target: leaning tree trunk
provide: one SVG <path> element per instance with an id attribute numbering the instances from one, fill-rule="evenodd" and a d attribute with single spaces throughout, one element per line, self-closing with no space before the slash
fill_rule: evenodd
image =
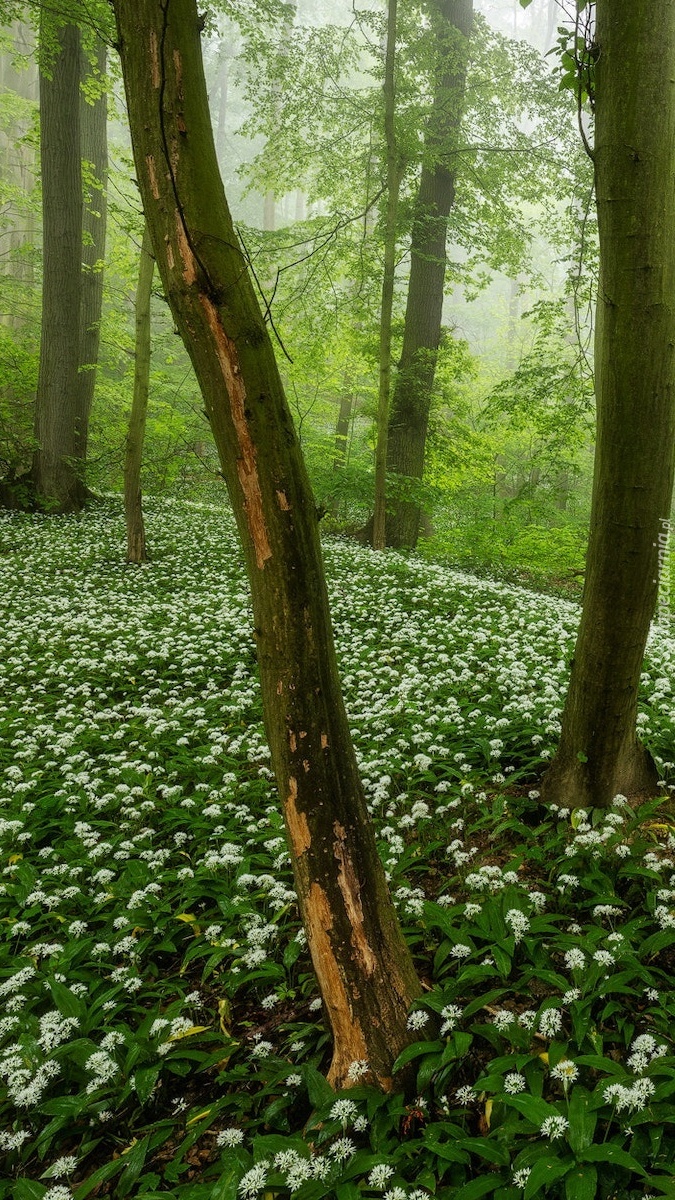
<path id="1" fill-rule="evenodd" d="M 377 435 L 375 453 L 375 478 L 372 546 L 375 551 L 385 547 L 386 509 L 386 477 L 391 369 L 392 319 L 395 279 L 395 266 L 397 219 L 401 173 L 399 167 L 395 123 L 395 68 L 397 20 L 397 0 L 388 0 L 387 32 L 383 89 L 384 97 L 384 121 L 386 168 L 386 194 L 380 322 L 379 355 L 379 376 L 377 418 Z"/>
<path id="2" fill-rule="evenodd" d="M 152 284 L 155 264 L 149 230 L 146 222 L 144 227 L 135 304 L 135 362 L 133 398 L 125 449 L 124 484 L 125 512 L 127 539 L 127 562 L 139 564 L 148 561 L 142 503 L 141 470 L 148 401 L 151 354 L 151 308 Z"/>
<path id="3" fill-rule="evenodd" d="M 402 349 L 389 418 L 387 471 L 419 482 L 423 477 L 427 431 L 441 330 L 446 264 L 446 237 L 448 220 L 455 198 L 455 146 L 460 125 L 465 93 L 468 41 L 471 32 L 473 0 L 438 0 L 435 9 L 439 65 L 412 228 L 411 261 Z M 387 545 L 397 548 L 414 548 L 418 540 L 422 511 L 418 500 L 391 497 L 386 528 Z"/>
<path id="4" fill-rule="evenodd" d="M 596 332 L 597 442 L 585 594 L 558 754 L 544 780 L 543 797 L 570 806 L 607 806 L 618 792 L 635 798 L 652 794 L 658 776 L 652 760 L 636 736 L 637 697 L 645 645 L 657 597 L 659 534 L 670 516 L 675 438 L 675 103 L 675 0 L 663 0 L 657 22 L 649 7 L 626 0 L 597 0 L 596 129 L 595 171 L 600 245 L 600 264 Z"/>
<path id="5" fill-rule="evenodd" d="M 299 904 L 334 1039 L 330 1081 L 343 1085 L 353 1060 L 368 1060 L 373 1078 L 390 1087 L 393 1061 L 409 1039 L 405 1013 L 420 986 L 390 899 L 360 781 L 339 686 L 316 517 L 307 475 L 266 327 L 232 223 L 216 161 L 202 65 L 197 0 L 114 0 L 137 175 L 164 290 L 192 361 L 212 427 L 243 547 L 250 581 L 266 730 L 285 818 Z"/>
<path id="6" fill-rule="evenodd" d="M 81 416 L 79 428 L 79 459 L 86 465 L 89 420 L 94 394 L 99 351 L 103 293 L 107 214 L 107 179 L 108 165 L 107 142 L 107 97 L 104 92 L 92 105 L 82 95 L 80 101 L 81 143 L 81 157 L 91 171 L 93 179 L 89 196 L 83 210 L 82 281 L 81 285 L 79 387 L 77 406 Z M 102 77 L 106 73 L 106 44 L 99 40 L 96 49 L 96 67 Z M 86 78 L 91 69 L 87 56 L 82 52 L 82 79 Z"/>
<path id="7" fill-rule="evenodd" d="M 35 418 L 36 449 L 29 475 L 38 501 L 58 513 L 80 509 L 84 497 L 81 451 L 85 415 L 78 409 L 79 387 L 78 383 L 82 237 L 82 196 L 79 99 L 80 75 L 80 37 L 77 25 L 65 25 L 56 32 L 59 50 L 50 68 L 50 76 L 40 73 L 40 98 L 41 163 L 43 206 L 43 276 L 41 342 Z M 41 36 L 47 21 L 42 10 Z"/>

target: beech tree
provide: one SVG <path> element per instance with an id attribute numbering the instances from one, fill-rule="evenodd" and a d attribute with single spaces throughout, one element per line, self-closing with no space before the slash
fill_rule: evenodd
<path id="1" fill-rule="evenodd" d="M 88 431 L 100 337 L 106 227 L 107 107 L 105 93 L 92 100 L 83 94 L 81 85 L 91 73 L 90 59 L 82 48 L 80 30 L 74 22 L 58 25 L 43 8 L 40 19 L 41 70 L 40 75 L 40 140 L 43 224 L 43 270 L 40 357 L 34 428 L 36 446 L 27 479 L 32 499 L 55 512 L 77 511 L 88 497 L 85 478 Z M 105 71 L 106 45 L 99 39 L 94 55 L 98 81 Z M 82 159 L 86 164 L 88 198 L 84 205 Z"/>
<path id="2" fill-rule="evenodd" d="M 63 513 L 80 508 L 84 498 L 82 467 L 86 441 L 85 413 L 79 407 L 84 395 L 79 385 L 80 339 L 79 335 L 82 294 L 82 181 L 80 147 L 80 32 L 76 24 L 66 24 L 54 31 L 43 9 L 39 28 L 42 53 L 51 37 L 56 39 L 56 53 L 49 67 L 40 72 L 41 169 L 43 204 L 43 274 L 40 358 L 34 426 L 36 445 L 28 480 L 38 500 Z"/>
<path id="3" fill-rule="evenodd" d="M 389 415 L 387 449 L 387 471 L 421 482 L 424 470 L 426 441 L 438 350 L 440 344 L 446 268 L 446 240 L 448 220 L 455 198 L 457 137 L 460 128 L 466 82 L 466 71 L 473 12 L 473 0 L 439 0 L 429 6 L 435 28 L 438 56 L 433 102 L 425 138 L 425 144 L 411 233 L 410 266 L 402 348 Z M 414 548 L 419 534 L 421 507 L 418 501 L 395 496 L 389 499 L 386 527 L 386 544 L 398 548 Z"/>
<path id="4" fill-rule="evenodd" d="M 386 164 L 386 200 L 384 217 L 383 266 L 380 313 L 377 436 L 375 453 L 374 505 L 372 543 L 375 550 L 382 550 L 385 545 L 386 517 L 386 478 L 388 427 L 391 372 L 392 318 L 394 297 L 398 208 L 401 173 L 395 126 L 396 102 L 395 65 L 396 61 L 397 0 L 388 0 L 383 92 L 384 96 L 384 144 Z"/>
<path id="5" fill-rule="evenodd" d="M 152 285 L 155 263 L 148 226 L 145 222 L 141 249 L 135 307 L 134 389 L 125 449 L 124 485 L 125 514 L 127 538 L 127 561 L 141 564 L 147 560 L 147 551 L 142 503 L 141 470 L 148 401 L 151 352 L 151 309 Z"/>
<path id="6" fill-rule="evenodd" d="M 8 125 L 0 130 L 0 158 L 2 177 L 6 184 L 17 189 L 10 208 L 5 203 L 0 234 L 0 273 L 17 281 L 18 286 L 5 311 L 0 313 L 0 323 L 17 331 L 27 326 L 26 301 L 21 299 L 22 285 L 32 285 L 34 278 L 34 256 L 32 249 L 35 238 L 35 216 L 31 200 L 36 181 L 36 148 L 31 139 L 26 137 L 32 122 L 32 104 L 38 96 L 38 64 L 27 55 L 34 51 L 34 31 L 26 20 L 16 17 L 10 22 L 7 12 L 5 35 L 10 42 L 0 55 L 0 84 L 5 95 L 16 94 L 25 102 Z M 17 196 L 23 192 L 24 203 L 17 203 Z M 20 68 L 14 59 L 19 56 Z"/>
<path id="7" fill-rule="evenodd" d="M 86 197 L 83 209 L 81 262 L 82 270 L 79 334 L 78 393 L 76 404 L 80 426 L 79 451 L 83 471 L 86 464 L 89 419 L 93 402 L 99 351 L 103 293 L 107 216 L 107 183 L 108 161 L 107 138 L 107 96 L 105 90 L 91 99 L 80 91 L 80 153 L 88 178 L 84 181 Z M 99 38 L 96 43 L 94 62 L 96 69 L 95 83 L 98 89 L 106 71 L 106 44 Z M 81 83 L 91 75 L 91 64 L 87 55 L 81 52 Z"/>
<path id="8" fill-rule="evenodd" d="M 569 806 L 607 806 L 618 792 L 637 799 L 653 793 L 658 774 L 651 757 L 635 733 L 641 665 L 658 592 L 659 536 L 670 516 L 675 448 L 675 127 L 675 0 L 663 0 L 657 23 L 649 7 L 626 0 L 597 0 L 595 35 L 586 60 L 594 62 L 595 130 L 594 164 L 600 248 L 595 355 L 597 430 L 594 483 L 584 600 L 557 756 L 544 780 L 543 796 Z"/>
<path id="9" fill-rule="evenodd" d="M 195 0 L 114 0 L 136 170 L 162 285 L 199 381 L 241 539 L 250 582 L 266 731 L 284 814 L 299 904 L 335 1045 L 329 1078 L 337 1087 L 349 1083 L 350 1064 L 367 1059 L 373 1080 L 391 1088 L 393 1061 L 410 1039 L 406 1013 L 420 986 L 392 905 L 367 810 L 340 691 L 316 517 L 308 479 L 268 333 L 233 226 L 217 165 L 200 48 L 200 20 Z"/>

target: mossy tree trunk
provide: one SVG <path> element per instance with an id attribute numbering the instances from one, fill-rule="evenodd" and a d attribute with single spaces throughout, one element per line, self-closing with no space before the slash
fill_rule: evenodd
<path id="1" fill-rule="evenodd" d="M 192 361 L 212 427 L 243 547 L 250 581 L 266 730 L 285 817 L 299 903 L 335 1044 L 329 1079 L 337 1086 L 347 1082 L 350 1063 L 364 1058 L 381 1086 L 390 1087 L 393 1061 L 409 1039 L 405 1013 L 420 987 L 390 899 L 360 781 L 340 691 L 316 519 L 308 479 L 267 330 L 232 223 L 216 161 L 200 48 L 200 21 L 195 0 L 114 0 L 137 175 L 163 288 Z"/>
<path id="2" fill-rule="evenodd" d="M 386 514 L 386 479 L 391 372 L 392 318 L 395 282 L 395 266 L 398 210 L 401 173 L 399 163 L 395 124 L 396 96 L 395 87 L 397 13 L 397 0 L 388 0 L 383 92 L 384 96 L 384 120 L 386 171 L 386 195 L 383 246 L 383 269 L 380 314 L 378 401 L 377 412 L 377 432 L 375 452 L 375 476 L 372 544 L 375 551 L 385 547 Z"/>
<path id="3" fill-rule="evenodd" d="M 108 163 L 107 138 L 107 97 L 104 91 L 92 104 L 81 93 L 80 100 L 80 153 L 90 178 L 83 210 L 83 233 L 81 259 L 82 264 L 79 368 L 77 408 L 82 414 L 79 426 L 79 458 L 86 465 L 89 421 L 93 401 L 99 352 L 103 294 L 107 215 L 107 185 Z M 95 66 L 99 75 L 104 77 L 106 69 L 106 44 L 99 40 L 96 46 Z M 91 65 L 87 56 L 82 52 L 81 74 L 84 81 L 91 72 Z"/>
<path id="4" fill-rule="evenodd" d="M 570 806 L 607 806 L 618 792 L 635 799 L 653 794 L 658 772 L 636 733 L 638 690 L 644 651 L 658 592 L 659 538 L 670 515 L 675 441 L 675 95 L 675 0 L 663 0 L 657 22 L 650 7 L 630 0 L 597 0 L 596 127 L 595 170 L 600 246 L 600 272 L 596 328 L 597 445 L 584 603 L 557 755 L 544 779 L 543 797 Z"/>
<path id="5" fill-rule="evenodd" d="M 125 450 L 124 483 L 125 514 L 127 538 L 127 562 L 139 564 L 147 561 L 147 551 L 142 503 L 141 472 L 149 390 L 151 354 L 151 308 L 152 286 L 155 263 L 147 222 L 144 227 L 135 304 L 135 344 L 133 397 Z"/>
<path id="6" fill-rule="evenodd" d="M 78 379 L 80 340 L 82 225 L 82 186 L 80 148 L 80 35 L 77 25 L 64 25 L 56 33 L 58 49 L 48 73 L 40 72 L 40 95 L 41 167 L 43 204 L 43 276 L 40 357 L 35 416 L 35 436 L 37 444 L 29 477 L 37 501 L 59 513 L 80 509 L 84 499 L 82 450 L 85 415 L 78 406 L 81 396 Z M 41 42 L 48 19 L 41 10 Z"/>
<path id="7" fill-rule="evenodd" d="M 448 220 L 455 199 L 455 149 L 463 110 L 469 42 L 473 17 L 473 0 L 437 0 L 429 6 L 436 30 L 438 70 L 413 219 L 410 268 L 403 341 L 389 417 L 387 471 L 419 482 L 423 478 L 427 432 L 441 331 L 446 267 L 446 239 Z M 422 513 L 419 501 L 392 496 L 386 523 L 386 544 L 396 548 L 415 548 L 419 536 Z"/>

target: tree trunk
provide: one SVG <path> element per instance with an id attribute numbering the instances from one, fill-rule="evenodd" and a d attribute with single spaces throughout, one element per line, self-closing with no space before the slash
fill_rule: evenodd
<path id="1" fill-rule="evenodd" d="M 626 0 L 597 0 L 596 129 L 595 171 L 600 245 L 600 269 L 596 329 L 597 441 L 585 594 L 558 754 L 544 780 L 543 797 L 570 806 L 607 806 L 618 792 L 635 799 L 653 794 L 658 772 L 636 734 L 637 696 L 645 645 L 657 598 L 660 536 L 667 527 L 672 497 L 675 432 L 675 102 L 672 65 L 675 60 L 675 0 L 663 0 L 656 23 L 649 7 Z"/>
<path id="2" fill-rule="evenodd" d="M 227 147 L 227 119 L 229 84 L 229 69 L 230 61 L 224 49 L 219 65 L 219 97 L 216 142 L 216 151 L 219 163 L 225 163 Z"/>
<path id="3" fill-rule="evenodd" d="M 391 370 L 392 318 L 395 278 L 395 261 L 398 205 L 401 173 L 399 168 L 395 126 L 395 75 L 397 0 L 388 0 L 388 10 L 384 81 L 384 121 L 386 164 L 386 204 L 384 238 L 383 272 L 380 317 L 379 374 L 373 527 L 373 550 L 382 550 L 385 545 L 387 445 Z"/>
<path id="4" fill-rule="evenodd" d="M 270 189 L 265 193 L 263 211 L 263 231 L 275 231 L 276 225 L 276 196 L 274 191 Z"/>
<path id="5" fill-rule="evenodd" d="M 390 1088 L 393 1060 L 409 1040 L 405 1013 L 420 987 L 390 899 L 360 781 L 340 691 L 316 519 L 311 490 L 266 327 L 232 223 L 216 161 L 201 56 L 197 0 L 114 0 L 137 174 L 163 287 L 200 383 L 243 546 L 250 582 L 266 731 L 285 818 L 299 904 L 335 1043 L 329 1078 L 337 1087 L 346 1083 L 351 1062 L 367 1059 L 374 1080 Z"/>
<path id="6" fill-rule="evenodd" d="M 92 105 L 81 95 L 80 100 L 81 157 L 92 173 L 94 182 L 83 209 L 83 228 L 79 366 L 77 410 L 81 415 L 79 430 L 79 456 L 84 467 L 86 463 L 89 420 L 94 394 L 99 351 L 103 293 L 107 214 L 107 98 L 104 92 Z M 106 44 L 99 40 L 96 49 L 96 67 L 103 77 L 106 69 Z M 83 80 L 90 74 L 91 69 L 88 57 L 82 51 L 81 68 Z"/>
<path id="7" fill-rule="evenodd" d="M 335 435 L 335 448 L 333 464 L 333 470 L 338 471 L 344 468 L 347 462 L 350 430 L 355 397 L 350 383 L 349 372 L 346 372 L 341 397 Z"/>
<path id="8" fill-rule="evenodd" d="M 36 152 L 32 139 L 25 139 L 32 125 L 32 112 L 27 104 L 24 113 L 19 112 L 0 133 L 0 155 L 3 175 L 18 187 L 25 198 L 25 204 L 15 201 L 5 207 L 3 227 L 0 231 L 0 271 L 20 284 L 32 285 L 34 281 L 34 259 L 33 248 L 37 239 L 35 218 L 30 201 L 36 182 Z M 38 94 L 38 74 L 35 56 L 34 32 L 30 24 L 14 19 L 8 31 L 14 47 L 3 50 L 0 63 L 0 81 L 4 89 L 14 92 L 26 101 L 36 102 Z M 28 321 L 26 310 L 26 294 L 23 288 L 7 290 L 8 311 L 0 314 L 0 324 L 16 330 L 25 328 Z M 14 62 L 15 53 L 21 55 L 25 63 L 27 54 L 32 56 L 25 68 L 17 69 Z"/>
<path id="9" fill-rule="evenodd" d="M 37 444 L 30 475 L 38 502 L 57 512 L 78 511 L 84 499 L 81 453 L 86 414 L 77 408 L 80 393 L 78 384 L 82 235 L 82 190 L 80 148 L 80 37 L 77 25 L 65 25 L 56 32 L 59 50 L 50 69 L 51 79 L 41 72 L 40 85 L 41 166 L 43 202 L 43 284 L 40 359 L 36 402 L 35 433 Z M 47 19 L 41 10 L 41 34 Z"/>
<path id="10" fill-rule="evenodd" d="M 350 434 L 355 398 L 350 382 L 350 373 L 347 369 L 345 373 L 335 434 L 335 447 L 333 463 L 333 472 L 340 472 L 345 468 L 348 459 Z M 337 519 L 340 509 L 340 497 L 338 493 L 332 497 L 330 510 L 333 517 Z"/>
<path id="11" fill-rule="evenodd" d="M 441 330 L 446 263 L 446 239 L 448 219 L 455 197 L 455 145 L 460 126 L 464 100 L 468 46 L 472 23 L 473 0 L 438 0 L 433 9 L 437 31 L 439 65 L 412 228 L 411 260 L 402 351 L 390 413 L 387 470 L 420 482 L 423 477 L 427 431 Z M 420 531 L 421 507 L 418 501 L 393 498 L 387 520 L 387 544 L 396 548 L 415 548 Z"/>
<path id="12" fill-rule="evenodd" d="M 131 563 L 142 563 L 147 561 L 147 552 L 142 504 L 141 471 L 149 389 L 151 350 L 151 307 L 152 285 L 155 263 L 147 222 L 143 233 L 135 307 L 135 365 L 133 398 L 126 443 L 124 478 L 125 511 L 127 538 L 127 561 Z"/>

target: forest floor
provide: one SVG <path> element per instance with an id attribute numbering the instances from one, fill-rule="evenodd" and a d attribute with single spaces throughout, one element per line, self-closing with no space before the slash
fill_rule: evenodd
<path id="1" fill-rule="evenodd" d="M 149 504 L 150 565 L 126 566 L 121 504 L 109 501 L 77 519 L 3 514 L 0 519 L 0 1200 L 175 1196 L 179 1200 L 322 1200 L 477 1200 L 675 1197 L 675 763 L 675 640 L 655 627 L 643 675 L 640 727 L 664 775 L 659 797 L 635 813 L 620 797 L 606 814 L 541 808 L 536 785 L 555 747 L 578 606 L 435 566 L 333 540 L 326 550 L 338 650 L 353 735 L 393 896 L 427 990 L 409 1021 L 420 1037 L 403 1057 L 417 1064 L 417 1097 L 385 1096 L 360 1083 L 337 1097 L 324 1081 L 331 1046 L 298 915 L 262 725 L 246 584 L 232 523 L 222 511 L 174 502 Z"/>

